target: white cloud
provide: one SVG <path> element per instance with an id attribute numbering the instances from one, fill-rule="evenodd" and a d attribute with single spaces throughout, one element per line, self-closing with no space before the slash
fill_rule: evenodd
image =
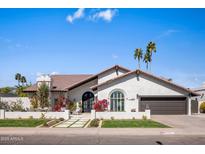
<path id="1" fill-rule="evenodd" d="M 44 74 L 42 72 L 38 72 L 37 71 L 36 76 L 40 76 Z"/>
<path id="2" fill-rule="evenodd" d="M 119 56 L 115 54 L 112 54 L 112 59 L 118 59 Z"/>
<path id="3" fill-rule="evenodd" d="M 54 71 L 55 72 L 53 72 L 49 75 L 56 75 L 60 73 Z"/>
<path id="4" fill-rule="evenodd" d="M 203 73 L 191 73 L 179 71 L 175 71 L 175 73 L 171 75 L 171 77 L 173 80 L 173 81 L 186 87 L 195 88 L 200 87 L 205 80 L 205 74 Z"/>
<path id="5" fill-rule="evenodd" d="M 73 23 L 75 21 L 73 20 L 79 19 L 83 17 L 84 17 L 84 10 L 86 9 L 83 8 L 78 9 L 73 15 L 68 15 L 66 19 L 69 23 Z"/>
<path id="6" fill-rule="evenodd" d="M 116 9 L 106 9 L 108 10 L 99 11 L 93 14 L 89 17 L 90 20 L 95 21 L 99 19 L 101 19 L 108 22 L 112 21 L 113 18 L 116 14 L 118 10 Z"/>
<path id="7" fill-rule="evenodd" d="M 165 31 L 161 33 L 161 34 L 157 36 L 157 39 L 160 39 L 164 37 L 172 35 L 173 33 L 177 33 L 181 31 L 174 29 L 169 29 Z"/>
<path id="8" fill-rule="evenodd" d="M 5 41 L 6 43 L 10 43 L 11 41 L 11 40 L 6 38 Z"/>
<path id="9" fill-rule="evenodd" d="M 36 75 L 38 77 L 44 75 L 49 73 L 47 73 L 37 72 Z M 49 74 L 51 75 L 56 75 L 60 73 L 58 72 L 54 71 Z"/>

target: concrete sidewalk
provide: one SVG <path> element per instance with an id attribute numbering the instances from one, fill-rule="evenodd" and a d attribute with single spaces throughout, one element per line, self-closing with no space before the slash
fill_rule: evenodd
<path id="1" fill-rule="evenodd" d="M 192 129 L 186 128 L 188 129 L 182 128 L 184 129 L 178 128 L 83 128 L 85 129 L 79 128 L 31 128 L 0 128 L 0 135 L 34 135 L 38 134 L 51 135 L 114 135 L 118 136 L 120 135 L 133 136 L 137 136 L 156 135 L 205 135 L 205 129 L 200 129 L 200 131 L 197 131 Z"/>

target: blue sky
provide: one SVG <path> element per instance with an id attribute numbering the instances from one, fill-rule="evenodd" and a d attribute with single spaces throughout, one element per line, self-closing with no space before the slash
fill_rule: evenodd
<path id="1" fill-rule="evenodd" d="M 44 73 L 49 73 L 72 74 L 97 73 L 102 70 L 116 64 L 122 65 L 131 69 L 136 69 L 137 63 L 133 57 L 133 53 L 134 49 L 139 47 L 144 49 L 149 41 L 154 41 L 157 45 L 157 53 L 153 55 L 152 69 L 152 73 L 163 77 L 171 78 L 177 83 L 189 87 L 199 87 L 205 80 L 205 71 L 204 73 L 205 64 L 204 60 L 205 54 L 205 9 L 79 9 L 0 9 L 0 59 L 1 65 L 0 82 L 0 86 L 11 86 L 15 85 L 14 75 L 18 72 L 26 76 L 28 81 L 35 82 L 37 74 Z"/>

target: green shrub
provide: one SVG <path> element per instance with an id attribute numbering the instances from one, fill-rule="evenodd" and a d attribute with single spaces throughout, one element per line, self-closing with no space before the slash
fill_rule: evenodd
<path id="1" fill-rule="evenodd" d="M 69 102 L 67 106 L 67 109 L 71 111 L 72 112 L 76 111 L 77 105 L 75 102 Z"/>
<path id="2" fill-rule="evenodd" d="M 9 111 L 10 109 L 10 105 L 9 107 L 8 102 L 2 102 L 0 98 L 0 109 L 6 109 L 4 110 Z"/>
<path id="3" fill-rule="evenodd" d="M 91 121 L 90 126 L 91 127 L 98 127 L 99 125 L 100 120 L 99 119 L 95 119 Z"/>
<path id="4" fill-rule="evenodd" d="M 111 120 L 114 120 L 114 117 L 112 115 Z"/>
<path id="5" fill-rule="evenodd" d="M 45 119 L 45 114 L 43 113 L 41 113 L 41 115 L 40 119 Z"/>
<path id="6" fill-rule="evenodd" d="M 200 107 L 200 111 L 201 113 L 205 113 L 205 102 L 204 102 L 202 103 L 201 103 Z"/>
<path id="7" fill-rule="evenodd" d="M 147 120 L 147 116 L 143 115 L 142 119 L 145 120 Z"/>
<path id="8" fill-rule="evenodd" d="M 17 100 L 17 102 L 12 102 L 10 107 L 11 109 L 11 111 L 24 111 L 23 104 L 22 106 L 22 101 L 21 100 Z"/>
<path id="9" fill-rule="evenodd" d="M 48 124 L 46 120 L 43 122 L 43 126 L 45 127 L 48 127 Z"/>
<path id="10" fill-rule="evenodd" d="M 31 105 L 34 110 L 38 108 L 39 107 L 38 98 L 35 94 L 31 99 Z"/>
<path id="11" fill-rule="evenodd" d="M 33 119 L 33 116 L 29 116 L 29 119 Z"/>
<path id="12" fill-rule="evenodd" d="M 132 120 L 135 120 L 135 117 L 133 117 Z"/>

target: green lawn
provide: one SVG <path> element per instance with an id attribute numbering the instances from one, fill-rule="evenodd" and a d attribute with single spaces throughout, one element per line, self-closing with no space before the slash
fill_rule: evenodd
<path id="1" fill-rule="evenodd" d="M 4 120 L 0 120 L 0 127 L 35 127 L 39 125 L 44 124 L 42 123 L 46 120 L 40 119 L 6 119 Z"/>
<path id="2" fill-rule="evenodd" d="M 102 127 L 103 128 L 170 128 L 170 127 L 165 125 L 158 122 L 157 122 L 150 120 L 103 120 Z"/>

